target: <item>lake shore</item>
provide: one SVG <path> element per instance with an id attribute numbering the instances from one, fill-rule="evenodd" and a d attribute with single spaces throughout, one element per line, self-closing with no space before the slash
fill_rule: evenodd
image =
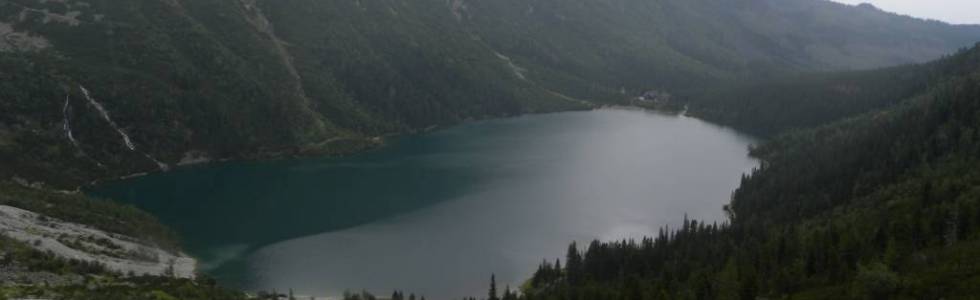
<path id="1" fill-rule="evenodd" d="M 224 284 L 254 291 L 289 290 L 308 295 L 335 295 L 347 289 L 385 293 L 395 289 L 417 292 L 436 299 L 454 299 L 484 289 L 487 275 L 494 272 L 501 283 L 516 286 L 530 275 L 527 268 L 562 251 L 569 241 L 611 240 L 654 234 L 661 225 L 677 226 L 685 213 L 698 220 L 723 221 L 722 206 L 743 173 L 757 165 L 745 152 L 754 139 L 731 130 L 673 113 L 654 112 L 638 108 L 608 107 L 599 110 L 533 115 L 468 123 L 419 135 L 407 136 L 376 150 L 345 157 L 319 157 L 258 162 L 233 162 L 205 165 L 100 185 L 92 194 L 137 206 L 159 217 L 184 237 L 189 251 L 209 266 L 208 274 Z M 432 265 L 453 266 L 436 274 L 424 271 Z M 248 251 L 227 251 L 241 245 Z"/>

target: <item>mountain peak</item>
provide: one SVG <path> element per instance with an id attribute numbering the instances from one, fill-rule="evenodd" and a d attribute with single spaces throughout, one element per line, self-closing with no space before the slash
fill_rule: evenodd
<path id="1" fill-rule="evenodd" d="M 879 8 L 874 5 L 870 3 L 864 2 L 865 3 L 858 4 L 857 7 L 859 8 L 873 10 L 880 10 Z"/>

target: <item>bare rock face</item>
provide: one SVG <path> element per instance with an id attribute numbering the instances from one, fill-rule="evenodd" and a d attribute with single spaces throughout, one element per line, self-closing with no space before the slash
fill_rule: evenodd
<path id="1" fill-rule="evenodd" d="M 138 243 L 136 238 L 102 231 L 85 225 L 67 222 L 47 217 L 30 211 L 8 206 L 0 206 L 0 233 L 13 239 L 23 242 L 40 251 L 49 251 L 60 257 L 98 263 L 109 269 L 123 274 L 169 276 L 180 278 L 194 278 L 197 261 L 182 253 L 171 253 L 154 246 Z"/>
<path id="2" fill-rule="evenodd" d="M 21 31 L 16 31 L 11 24 L 0 22 L 0 52 L 23 51 L 37 51 L 51 47 L 51 43 L 44 37 Z"/>
<path id="3" fill-rule="evenodd" d="M 38 4 L 42 5 L 50 3 L 58 3 L 66 10 L 59 13 L 46 8 L 42 9 L 9 4 L 19 8 L 19 12 L 13 17 L 0 21 L 0 52 L 33 52 L 52 47 L 50 40 L 39 34 L 24 30 L 19 30 L 14 27 L 19 24 L 38 24 L 42 25 L 55 24 L 73 27 L 77 27 L 83 22 L 80 18 L 84 13 L 78 9 L 85 9 L 90 8 L 89 3 L 64 0 L 39 0 Z M 102 15 L 94 16 L 90 18 L 96 21 L 101 20 Z"/>

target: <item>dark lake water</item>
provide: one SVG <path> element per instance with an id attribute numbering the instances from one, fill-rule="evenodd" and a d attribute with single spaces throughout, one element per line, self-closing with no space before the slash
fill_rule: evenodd
<path id="1" fill-rule="evenodd" d="M 426 295 L 428 299 L 450 299 L 484 295 L 491 273 L 495 273 L 500 287 L 520 285 L 543 259 L 562 258 L 569 242 L 634 238 L 656 233 L 659 227 L 681 223 L 685 215 L 698 220 L 723 221 L 722 208 L 741 177 L 758 163 L 746 155 L 753 138 L 692 118 L 626 109 L 603 110 L 537 115 L 471 123 L 431 133 L 395 139 L 388 147 L 350 157 L 216 164 L 104 184 L 91 193 L 131 203 L 151 212 L 180 233 L 189 252 L 201 260 L 201 269 L 224 284 L 252 290 L 292 290 L 304 295 L 337 295 L 344 291 L 365 289 L 388 296 L 394 288 Z"/>

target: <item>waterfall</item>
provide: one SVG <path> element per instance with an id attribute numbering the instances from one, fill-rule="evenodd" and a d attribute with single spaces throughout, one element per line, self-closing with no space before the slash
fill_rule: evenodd
<path id="1" fill-rule="evenodd" d="M 90 104 L 98 110 L 103 118 L 122 138 L 124 145 L 131 151 L 138 152 L 130 137 L 112 120 L 108 112 L 102 104 L 95 100 L 84 86 L 79 85 L 79 87 Z M 143 152 L 139 152 L 142 154 L 148 159 L 152 161 L 162 170 L 167 170 L 169 166 L 157 160 L 147 153 Z"/>
<path id="2" fill-rule="evenodd" d="M 93 107 L 95 107 L 101 114 L 104 120 L 116 131 L 120 134 L 122 138 L 124 143 L 131 151 L 136 151 L 135 147 L 130 138 L 110 117 L 108 112 L 103 105 L 91 97 L 89 92 L 84 86 L 79 86 L 85 97 Z"/>
<path id="3" fill-rule="evenodd" d="M 79 145 L 77 141 L 74 137 L 71 129 L 69 112 L 70 108 L 70 94 L 66 95 L 66 100 L 63 107 L 63 114 L 64 122 L 63 129 L 67 137 L 77 149 Z"/>

